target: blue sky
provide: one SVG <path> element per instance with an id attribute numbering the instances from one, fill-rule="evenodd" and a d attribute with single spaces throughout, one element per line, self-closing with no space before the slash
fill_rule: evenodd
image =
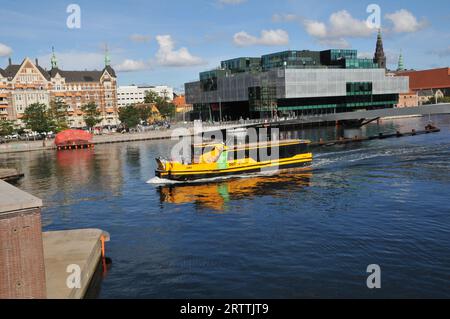
<path id="1" fill-rule="evenodd" d="M 184 82 L 197 79 L 198 72 L 216 67 L 221 60 L 242 56 L 255 56 L 290 49 L 326 49 L 334 47 L 347 47 L 358 49 L 362 56 L 369 56 L 373 54 L 376 38 L 376 30 L 367 28 L 364 23 L 369 15 L 365 10 L 370 3 L 377 3 L 381 9 L 381 25 L 383 29 L 385 50 L 392 68 L 396 65 L 399 53 L 403 52 L 406 67 L 418 69 L 450 66 L 450 4 L 448 0 L 408 1 L 392 1 L 282 0 L 167 0 L 87 1 L 83 0 L 61 1 L 8 1 L 2 0 L 0 13 L 0 67 L 6 67 L 8 55 L 18 64 L 26 56 L 33 58 L 38 57 L 41 65 L 48 68 L 50 63 L 51 46 L 55 47 L 60 67 L 66 69 L 102 69 L 104 49 L 108 44 L 113 66 L 118 70 L 119 84 L 168 84 L 182 91 Z M 72 3 L 78 4 L 81 10 L 81 29 L 68 29 L 66 22 L 68 15 L 67 6 Z"/>

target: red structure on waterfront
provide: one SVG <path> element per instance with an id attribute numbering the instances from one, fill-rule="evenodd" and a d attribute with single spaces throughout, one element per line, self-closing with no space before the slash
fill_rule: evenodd
<path id="1" fill-rule="evenodd" d="M 57 134 L 55 140 L 55 144 L 59 150 L 89 148 L 93 147 L 93 136 L 91 133 L 81 130 L 75 130 L 69 129 L 71 130 L 66 130 L 61 132 Z"/>

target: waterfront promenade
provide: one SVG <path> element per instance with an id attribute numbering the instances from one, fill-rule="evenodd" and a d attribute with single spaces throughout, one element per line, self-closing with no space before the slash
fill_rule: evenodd
<path id="1" fill-rule="evenodd" d="M 288 117 L 271 119 L 249 120 L 244 120 L 222 123 L 214 123 L 202 122 L 202 133 L 212 131 L 257 126 L 264 124 L 268 124 L 276 126 L 293 126 L 297 125 L 326 123 L 338 121 L 370 119 L 388 117 L 405 116 L 446 114 L 450 114 L 450 104 L 438 104 L 436 105 L 428 105 L 416 107 L 372 110 L 363 111 L 309 115 L 305 115 L 296 117 Z M 183 128 L 187 129 L 186 135 L 192 135 L 194 131 L 192 122 L 183 125 L 175 126 L 171 129 L 159 130 L 136 133 L 125 133 L 127 134 L 114 133 L 94 136 L 94 144 L 101 144 L 127 142 L 150 140 L 157 140 L 170 139 L 174 130 L 178 128 Z M 47 140 L 45 147 L 42 141 L 23 141 L 0 144 L 0 153 L 7 153 L 22 152 L 44 150 L 50 150 L 56 148 L 52 140 Z"/>
<path id="2" fill-rule="evenodd" d="M 94 144 L 105 144 L 112 143 L 131 142 L 149 140 L 159 140 L 170 139 L 174 130 L 175 130 L 184 126 L 179 126 L 172 129 L 159 130 L 143 132 L 122 134 L 118 133 L 105 134 L 101 135 L 95 135 L 93 139 Z M 45 147 L 42 140 L 39 141 L 22 141 L 0 144 L 0 153 L 10 153 L 57 149 L 54 144 L 54 140 L 49 140 L 45 141 Z M 218 130 L 252 126 L 262 122 L 258 121 L 244 121 L 241 123 L 212 124 L 202 123 L 202 132 L 214 131 Z M 189 123 L 183 127 L 187 130 L 185 136 L 194 135 L 193 123 Z"/>

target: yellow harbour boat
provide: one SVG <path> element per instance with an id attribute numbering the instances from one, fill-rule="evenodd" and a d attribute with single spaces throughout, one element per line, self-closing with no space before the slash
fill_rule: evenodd
<path id="1" fill-rule="evenodd" d="M 244 174 L 285 170 L 289 169 L 309 166 L 311 164 L 313 157 L 308 148 L 310 141 L 306 140 L 283 140 L 285 141 L 267 142 L 263 142 L 228 146 L 223 143 L 214 143 L 192 144 L 191 149 L 192 156 L 189 163 L 184 163 L 180 161 L 170 161 L 159 158 L 156 159 L 158 166 L 154 174 L 159 178 L 179 181 L 187 181 L 210 178 L 231 176 Z"/>

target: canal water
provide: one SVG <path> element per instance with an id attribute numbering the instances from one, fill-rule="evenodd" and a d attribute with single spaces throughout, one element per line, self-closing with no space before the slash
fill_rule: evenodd
<path id="1" fill-rule="evenodd" d="M 168 155 L 173 141 L 153 141 L 96 146 L 95 150 L 64 152 L 48 151 L 0 155 L 2 166 L 14 167 L 26 174 L 18 187 L 43 199 L 45 204 L 42 216 L 45 230 L 84 228 L 101 228 L 111 233 L 111 242 L 107 244 L 107 254 L 112 260 L 112 267 L 103 282 L 99 298 L 216 298 L 239 297 L 251 298 L 356 297 L 450 297 L 450 116 L 431 117 L 442 133 L 395 139 L 378 140 L 352 145 L 328 147 L 315 150 L 314 170 L 303 173 L 235 179 L 198 184 L 161 186 L 145 183 L 154 176 L 155 157 Z M 426 117 L 387 121 L 370 125 L 362 131 L 362 135 L 422 129 L 430 119 Z M 336 128 L 328 127 L 289 132 L 284 136 L 309 138 L 313 140 L 335 138 Z M 371 290 L 366 287 L 367 268 L 371 263 L 381 266 L 381 289 Z"/>

